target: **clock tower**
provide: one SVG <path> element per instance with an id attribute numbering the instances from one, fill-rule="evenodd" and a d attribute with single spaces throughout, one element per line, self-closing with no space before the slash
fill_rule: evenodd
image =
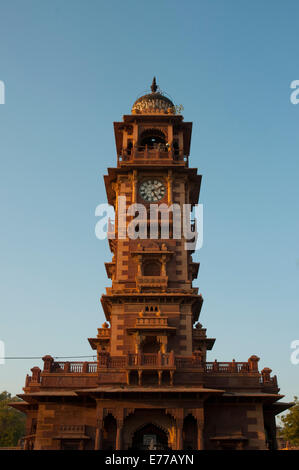
<path id="1" fill-rule="evenodd" d="M 136 449 L 178 450 L 185 449 L 276 449 L 275 415 L 288 408 L 289 404 L 277 402 L 280 398 L 276 376 L 272 377 L 270 368 L 258 369 L 259 358 L 253 354 L 246 362 L 229 362 L 207 361 L 207 352 L 213 348 L 215 339 L 207 337 L 206 330 L 198 321 L 203 301 L 202 297 L 192 282 L 198 275 L 199 264 L 192 259 L 197 237 L 197 225 L 190 215 L 198 203 L 202 177 L 189 164 L 192 123 L 184 121 L 179 108 L 159 90 L 154 79 L 149 93 L 136 100 L 130 114 L 123 116 L 123 121 L 114 123 L 117 159 L 116 167 L 109 168 L 104 180 L 109 204 L 114 207 L 115 220 L 108 223 L 108 236 L 112 260 L 104 264 L 111 283 L 100 300 L 107 320 L 89 342 L 97 357 L 96 362 L 58 362 L 50 355 L 43 356 L 44 368 L 32 367 L 32 376 L 27 376 L 23 394 L 19 396 L 24 400 L 11 405 L 27 413 L 26 449 L 111 449 L 119 450 Z"/>
<path id="2" fill-rule="evenodd" d="M 93 340 L 92 344 L 97 347 L 99 357 L 108 352 L 111 356 L 125 358 L 129 356 L 131 363 L 129 368 L 118 373 L 117 377 L 129 385 L 135 382 L 140 385 L 151 384 L 168 385 L 173 383 L 175 369 L 171 359 L 175 355 L 188 356 L 196 349 L 204 361 L 207 349 L 211 349 L 214 340 L 193 338 L 192 327 L 198 318 L 203 300 L 196 288 L 192 287 L 192 280 L 196 277 L 199 264 L 192 261 L 192 251 L 184 249 L 186 241 L 183 232 L 183 220 L 186 215 L 186 208 L 190 210 L 198 201 L 201 179 L 196 169 L 189 168 L 188 161 L 190 146 L 192 123 L 184 122 L 182 116 L 177 114 L 175 107 L 169 99 L 158 91 L 154 78 L 151 93 L 140 98 L 133 105 L 132 114 L 124 116 L 123 121 L 114 123 L 118 168 L 109 168 L 105 179 L 108 201 L 115 209 L 115 221 L 109 242 L 113 257 L 111 262 L 106 264 L 107 275 L 112 281 L 112 286 L 101 299 L 107 320 L 111 325 L 111 339 L 107 345 Z M 138 223 L 132 231 L 132 224 L 137 211 Z M 101 379 L 104 383 L 107 378 L 103 372 Z M 157 365 L 158 356 L 161 360 L 161 367 Z M 120 210 L 127 215 L 120 218 Z M 111 375 L 111 369 L 106 374 Z"/>

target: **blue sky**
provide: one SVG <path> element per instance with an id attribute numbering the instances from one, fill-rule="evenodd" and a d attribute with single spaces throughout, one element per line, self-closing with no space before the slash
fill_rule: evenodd
<path id="1" fill-rule="evenodd" d="M 296 1 L 277 2 L 243 1 L 127 1 L 11 1 L 1 2 L 0 23 L 0 78 L 6 86 L 6 104 L 0 106 L 1 212 L 0 251 L 1 269 L 0 273 L 1 305 L 0 339 L 5 342 L 7 356 L 72 356 L 93 354 L 86 338 L 93 337 L 104 319 L 99 300 L 109 282 L 103 264 L 112 258 L 106 242 L 98 240 L 94 235 L 96 205 L 106 201 L 102 175 L 116 162 L 113 123 L 129 112 L 135 98 L 148 89 L 154 74 L 161 88 L 170 94 L 176 104 L 183 104 L 185 120 L 194 122 L 190 163 L 204 175 L 200 202 L 204 205 L 204 245 L 196 257 L 201 264 L 197 285 L 205 298 L 200 321 L 208 328 L 208 335 L 218 338 L 209 359 L 246 361 L 253 353 L 261 357 L 260 368 L 267 366 L 272 368 L 287 399 L 298 393 L 299 367 L 290 363 L 290 342 L 299 338 L 298 317 L 299 247 L 298 235 L 299 107 L 290 103 L 290 83 L 299 78 L 298 55 L 298 24 L 299 6 Z M 0 388 L 20 394 L 27 373 L 39 360 L 8 361 L 0 369 Z"/>

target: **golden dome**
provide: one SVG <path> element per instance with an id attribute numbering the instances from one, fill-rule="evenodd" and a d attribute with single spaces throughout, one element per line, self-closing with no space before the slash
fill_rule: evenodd
<path id="1" fill-rule="evenodd" d="M 133 105 L 132 110 L 132 114 L 175 114 L 175 107 L 172 101 L 164 95 L 159 91 L 157 91 L 156 79 L 154 78 L 151 87 L 151 93 L 144 95 L 137 99 Z"/>

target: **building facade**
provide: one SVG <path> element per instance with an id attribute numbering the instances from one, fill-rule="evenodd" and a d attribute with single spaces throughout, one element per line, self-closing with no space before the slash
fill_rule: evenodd
<path id="1" fill-rule="evenodd" d="M 187 236 L 181 221 L 190 219 L 190 211 L 198 202 L 202 177 L 189 164 L 192 123 L 184 121 L 179 109 L 159 90 L 154 79 L 151 92 L 135 101 L 130 115 L 125 115 L 122 121 L 114 123 L 117 157 L 117 163 L 104 178 L 108 201 L 115 209 L 115 223 L 109 223 L 108 231 L 112 260 L 104 265 L 112 284 L 101 299 L 106 321 L 89 342 L 97 357 L 97 362 L 57 362 L 49 355 L 45 355 L 43 371 L 33 366 L 31 376 L 27 376 L 23 394 L 18 395 L 25 401 L 13 405 L 27 414 L 25 449 L 173 449 L 276 449 L 275 415 L 289 406 L 278 401 L 281 397 L 276 379 L 269 368 L 258 369 L 259 358 L 253 354 L 246 362 L 207 362 L 207 352 L 213 348 L 215 339 L 207 337 L 206 330 L 198 321 L 203 301 L 202 297 L 192 284 L 198 273 L 199 264 L 193 261 L 194 244 L 186 248 Z M 193 231 L 191 238 L 196 236 L 196 224 L 191 221 L 190 227 Z M 138 225 L 134 215 L 138 207 Z"/>

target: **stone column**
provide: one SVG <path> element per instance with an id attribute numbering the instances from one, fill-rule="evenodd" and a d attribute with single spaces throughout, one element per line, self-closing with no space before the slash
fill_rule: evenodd
<path id="1" fill-rule="evenodd" d="M 158 384 L 161 385 L 162 383 L 162 375 L 163 371 L 162 370 L 158 370 Z"/>
<path id="2" fill-rule="evenodd" d="M 132 202 L 133 204 L 137 202 L 137 180 L 138 182 L 137 174 L 137 170 L 133 170 L 131 177 L 132 187 Z"/>
<path id="3" fill-rule="evenodd" d="M 182 434 L 183 426 L 183 419 L 178 419 L 176 420 L 177 424 L 177 449 L 175 450 L 183 450 L 183 438 Z"/>
<path id="4" fill-rule="evenodd" d="M 193 410 L 193 416 L 196 417 L 197 423 L 197 449 L 199 450 L 203 450 L 204 448 L 204 438 L 203 434 L 204 426 L 204 408 L 202 403 L 202 406 L 199 408 Z"/>
<path id="5" fill-rule="evenodd" d="M 171 205 L 172 203 L 172 184 L 173 180 L 172 171 L 170 170 L 168 170 L 167 182 L 168 198 L 168 205 Z"/>
<path id="6" fill-rule="evenodd" d="M 116 440 L 116 445 L 115 449 L 118 450 L 122 450 L 122 436 L 123 424 L 123 420 L 117 419 L 117 423 Z"/>
<path id="7" fill-rule="evenodd" d="M 168 339 L 167 335 L 160 335 L 162 336 L 158 336 L 157 339 L 159 341 L 160 345 L 160 351 L 163 355 L 164 354 L 167 352 L 167 345 Z"/>
<path id="8" fill-rule="evenodd" d="M 142 386 L 142 370 L 138 370 L 138 385 L 141 386 Z"/>
<path id="9" fill-rule="evenodd" d="M 103 408 L 99 407 L 98 401 L 97 403 L 97 407 L 96 411 L 97 417 L 96 424 L 96 428 L 95 443 L 94 450 L 100 450 L 102 447 L 102 438 L 103 418 Z"/>
<path id="10" fill-rule="evenodd" d="M 201 423 L 197 423 L 197 449 L 199 450 L 203 450 L 204 448 L 203 431 L 203 427 Z"/>

